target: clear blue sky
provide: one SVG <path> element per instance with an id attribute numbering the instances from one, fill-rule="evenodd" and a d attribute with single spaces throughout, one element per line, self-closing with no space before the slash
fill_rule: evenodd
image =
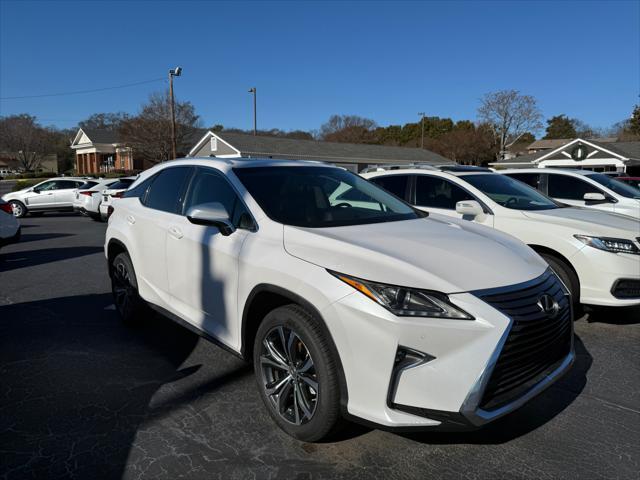
<path id="1" fill-rule="evenodd" d="M 381 125 L 400 124 L 416 120 L 419 112 L 456 119 L 475 119 L 479 99 L 485 92 L 512 88 L 536 97 L 545 117 L 563 113 L 602 128 L 628 117 L 640 91 L 640 2 L 381 2 L 231 2 L 37 2 L 0 0 L 0 97 L 55 93 L 114 86 L 166 76 L 167 69 L 180 64 L 185 72 L 176 82 L 177 98 L 193 102 L 206 127 L 219 122 L 228 127 L 251 128 L 252 117 L 250 87 L 258 87 L 258 128 L 316 129 L 333 113 L 355 114 L 372 118 Z M 26 112 L 37 116 L 43 124 L 70 127 L 95 112 L 119 111 L 135 112 L 150 92 L 167 86 L 162 81 L 129 88 L 83 95 L 0 101 L 0 115 Z"/>

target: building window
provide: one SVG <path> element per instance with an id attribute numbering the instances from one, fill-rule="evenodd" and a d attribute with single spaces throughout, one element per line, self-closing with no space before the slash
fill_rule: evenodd
<path id="1" fill-rule="evenodd" d="M 211 152 L 213 152 L 217 151 L 217 138 L 215 137 L 211 137 L 210 142 L 210 146 Z"/>

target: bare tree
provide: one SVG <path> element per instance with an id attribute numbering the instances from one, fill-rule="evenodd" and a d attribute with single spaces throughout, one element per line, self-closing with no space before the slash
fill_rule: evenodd
<path id="1" fill-rule="evenodd" d="M 521 135 L 528 131 L 536 131 L 542 128 L 541 120 L 542 116 L 534 97 L 527 95 L 521 95 L 517 90 L 504 90 L 486 94 L 481 101 L 481 105 L 478 110 L 479 119 L 492 126 L 499 140 L 500 150 L 498 157 L 503 158 L 508 143 L 515 141 Z"/>
<path id="2" fill-rule="evenodd" d="M 320 138 L 325 141 L 353 143 L 375 143 L 376 139 L 375 130 L 377 126 L 375 121 L 355 115 L 332 115 L 327 122 L 320 127 Z"/>
<path id="3" fill-rule="evenodd" d="M 150 94 L 148 102 L 142 106 L 139 114 L 123 121 L 119 131 L 125 144 L 132 147 L 135 155 L 151 163 L 157 163 L 171 159 L 171 125 L 170 108 L 168 92 Z M 176 124 L 176 140 L 179 156 L 185 155 L 194 142 L 193 136 L 201 124 L 199 116 L 195 112 L 195 107 L 189 102 L 176 102 L 175 106 Z"/>
<path id="4" fill-rule="evenodd" d="M 121 127 L 122 123 L 130 118 L 129 114 L 122 112 L 117 112 L 115 113 L 97 113 L 93 114 L 86 119 L 78 123 L 78 126 L 83 129 L 88 129 L 109 130 L 116 131 Z"/>
<path id="5" fill-rule="evenodd" d="M 53 142 L 52 137 L 52 133 L 37 123 L 36 117 L 24 114 L 4 117 L 0 117 L 0 149 L 16 156 L 23 168 L 27 171 L 31 171 L 35 170 L 39 167 L 43 157 L 48 153 Z"/>

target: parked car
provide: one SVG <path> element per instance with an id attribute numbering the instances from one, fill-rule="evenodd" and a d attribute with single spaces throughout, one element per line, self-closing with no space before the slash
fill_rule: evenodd
<path id="1" fill-rule="evenodd" d="M 45 212 L 62 211 L 72 211 L 75 194 L 76 189 L 85 183 L 85 179 L 73 177 L 60 177 L 46 180 L 35 185 L 18 191 L 6 194 L 1 198 L 12 205 L 14 215 L 19 218 L 23 217 L 29 213 L 36 214 L 41 214 Z"/>
<path id="2" fill-rule="evenodd" d="M 411 169 L 365 173 L 365 177 L 421 209 L 470 220 L 503 231 L 521 240 L 539 253 L 560 277 L 571 292 L 576 308 L 579 303 L 606 306 L 640 305 L 640 222 L 630 217 L 590 209 L 566 207 L 525 184 L 510 177 L 482 169 L 464 167 L 445 169 Z M 508 264 L 501 261 L 495 268 L 506 268 Z"/>
<path id="3" fill-rule="evenodd" d="M 21 227 L 19 222 L 15 216 L 14 216 L 11 204 L 0 199 L 0 247 L 19 241 L 21 234 Z"/>
<path id="4" fill-rule="evenodd" d="M 128 188 L 136 179 L 138 177 L 134 176 L 132 177 L 124 177 L 117 180 L 119 181 L 111 185 L 106 189 L 102 191 L 102 200 L 99 207 L 100 216 L 102 220 L 106 220 L 109 215 L 109 209 L 113 204 L 114 200 L 121 198 L 124 193 Z"/>
<path id="5" fill-rule="evenodd" d="M 624 176 L 626 177 L 617 177 L 616 180 L 617 180 L 624 183 L 636 188 L 640 191 L 640 177 L 630 177 Z"/>
<path id="6" fill-rule="evenodd" d="M 89 180 L 78 188 L 75 193 L 75 198 L 73 202 L 73 210 L 79 212 L 97 221 L 101 220 L 100 212 L 99 208 L 102 201 L 102 192 L 106 189 L 118 182 L 118 179 L 110 178 L 112 179 L 103 179 Z"/>
<path id="7" fill-rule="evenodd" d="M 569 293 L 541 257 L 519 240 L 481 225 L 422 212 L 349 171 L 317 162 L 210 158 L 171 161 L 144 171 L 118 202 L 107 227 L 105 245 L 116 309 L 126 321 L 138 320 L 147 304 L 253 363 L 261 398 L 274 421 L 288 434 L 305 441 L 316 441 L 333 432 L 341 417 L 358 418 L 388 427 L 439 428 L 476 428 L 515 410 L 561 376 L 574 360 Z M 358 199 L 354 205 L 344 195 Z"/>
<path id="8" fill-rule="evenodd" d="M 552 198 L 568 205 L 584 207 L 628 215 L 640 220 L 640 191 L 605 174 L 585 170 L 567 169 L 549 169 L 524 169 L 502 170 L 500 173 L 524 182 Z"/>

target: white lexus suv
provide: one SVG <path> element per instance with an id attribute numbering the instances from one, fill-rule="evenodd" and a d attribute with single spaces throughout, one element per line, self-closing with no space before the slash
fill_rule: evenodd
<path id="1" fill-rule="evenodd" d="M 364 173 L 365 177 L 421 209 L 483 224 L 514 236 L 529 245 L 541 255 L 558 274 L 570 290 L 575 303 L 604 306 L 628 306 L 640 304 L 640 221 L 632 217 L 583 208 L 569 207 L 554 201 L 524 183 L 486 169 L 459 167 L 404 168 Z"/>
<path id="2" fill-rule="evenodd" d="M 388 427 L 450 429 L 475 428 L 511 412 L 542 391 L 569 368 L 574 358 L 572 313 L 568 291 L 540 256 L 521 242 L 505 234 L 474 223 L 421 212 L 351 172 L 317 162 L 211 158 L 170 161 L 144 172 L 113 207 L 106 234 L 105 249 L 116 309 L 126 321 L 136 320 L 147 305 L 253 363 L 260 394 L 272 418 L 284 431 L 299 439 L 312 442 L 330 435 L 343 418 L 358 419 Z"/>

